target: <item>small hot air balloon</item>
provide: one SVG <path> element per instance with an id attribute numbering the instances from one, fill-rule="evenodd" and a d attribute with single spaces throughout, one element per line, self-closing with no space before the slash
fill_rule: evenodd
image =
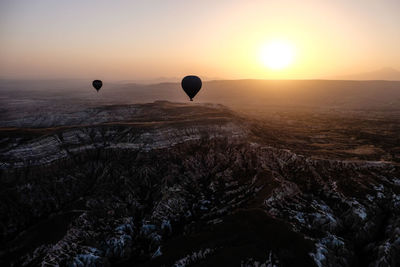
<path id="1" fill-rule="evenodd" d="M 96 90 L 98 92 L 102 86 L 102 81 L 100 80 L 94 80 L 92 83 L 93 86 Z"/>
<path id="2" fill-rule="evenodd" d="M 191 102 L 193 99 L 202 87 L 202 82 L 200 78 L 196 76 L 192 75 L 191 75 L 183 78 L 181 85 L 186 94 L 189 96 Z"/>

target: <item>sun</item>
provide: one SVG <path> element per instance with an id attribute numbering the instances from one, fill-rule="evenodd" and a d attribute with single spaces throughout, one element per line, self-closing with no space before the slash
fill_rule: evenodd
<path id="1" fill-rule="evenodd" d="M 292 64 L 294 56 L 294 51 L 293 46 L 289 43 L 282 41 L 275 41 L 268 43 L 261 48 L 260 55 L 260 59 L 263 64 L 269 68 L 273 70 L 280 70 L 285 68 Z"/>

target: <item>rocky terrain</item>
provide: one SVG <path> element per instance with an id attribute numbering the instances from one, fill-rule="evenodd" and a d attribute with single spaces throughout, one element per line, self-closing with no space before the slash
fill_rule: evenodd
<path id="1" fill-rule="evenodd" d="M 0 266 L 400 266 L 400 170 L 395 149 L 398 136 L 397 127 L 387 128 L 388 142 L 394 142 L 394 146 L 381 146 L 382 153 L 376 158 L 353 158 L 354 152 L 338 153 L 308 148 L 312 142 L 300 135 L 298 124 L 282 125 L 268 119 L 257 120 L 238 114 L 223 106 L 202 104 L 190 105 L 158 101 L 150 104 L 101 106 L 41 114 L 27 114 L 23 117 L 11 116 L 1 118 L 0 141 Z M 320 137 L 326 142 L 333 142 L 343 132 L 343 128 Z M 363 135 L 358 146 L 373 143 Z M 321 134 L 314 128 L 314 136 Z M 379 158 L 388 154 L 392 157 Z"/>

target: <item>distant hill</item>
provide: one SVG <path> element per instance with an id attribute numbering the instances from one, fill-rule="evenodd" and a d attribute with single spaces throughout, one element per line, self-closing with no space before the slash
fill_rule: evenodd
<path id="1" fill-rule="evenodd" d="M 400 71 L 397 70 L 393 68 L 387 67 L 388 68 L 384 68 L 374 71 L 362 73 L 347 75 L 342 76 L 334 77 L 335 79 L 346 80 L 381 80 L 396 81 L 400 81 Z"/>
<path id="2" fill-rule="evenodd" d="M 195 103 L 209 103 L 222 104 L 235 109 L 260 111 L 264 109 L 297 107 L 348 110 L 361 109 L 398 110 L 400 106 L 400 81 L 361 81 L 339 80 L 217 80 L 213 81 L 205 81 L 201 90 L 195 98 Z M 24 117 L 36 112 L 37 109 L 50 111 L 53 105 L 57 106 L 58 110 L 63 109 L 69 112 L 73 110 L 100 105 L 146 103 L 158 100 L 164 100 L 176 102 L 188 102 L 189 100 L 181 88 L 180 83 L 163 83 L 146 85 L 142 84 L 117 84 L 105 83 L 99 94 L 94 90 L 89 82 L 84 85 L 77 85 L 68 83 L 38 82 L 21 82 L 0 83 L 0 110 L 4 110 L 2 116 Z"/>
<path id="3" fill-rule="evenodd" d="M 137 79 L 125 80 L 119 81 L 119 83 L 124 84 L 130 83 L 141 84 L 149 84 L 168 83 L 180 83 L 183 77 L 156 77 L 158 78 L 148 79 Z M 200 76 L 203 82 L 205 81 L 216 80 L 221 80 L 221 78 L 220 77 L 208 76 L 204 76 L 202 75 Z"/>

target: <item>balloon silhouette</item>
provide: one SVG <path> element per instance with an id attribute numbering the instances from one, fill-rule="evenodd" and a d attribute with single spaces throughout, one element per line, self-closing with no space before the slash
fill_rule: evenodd
<path id="1" fill-rule="evenodd" d="M 98 92 L 102 86 L 102 81 L 100 80 L 94 80 L 92 83 L 93 86 L 96 90 Z"/>
<path id="2" fill-rule="evenodd" d="M 202 82 L 200 78 L 196 76 L 191 75 L 183 78 L 181 85 L 186 94 L 189 96 L 191 102 L 193 99 L 202 87 Z"/>

